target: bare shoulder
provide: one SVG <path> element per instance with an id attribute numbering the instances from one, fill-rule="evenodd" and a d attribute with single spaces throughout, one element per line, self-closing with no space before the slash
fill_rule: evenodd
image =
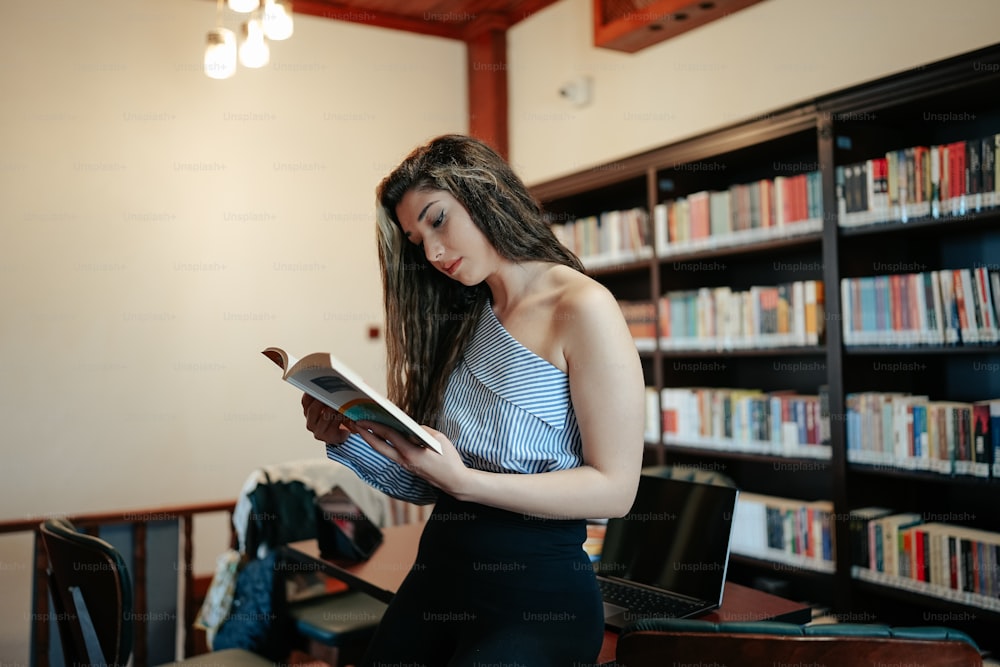
<path id="1" fill-rule="evenodd" d="M 501 320 L 508 331 L 526 347 L 562 370 L 568 371 L 572 364 L 600 358 L 620 357 L 636 351 L 620 308 L 613 294 L 596 280 L 569 267 L 557 265 L 546 270 L 543 279 L 538 281 L 532 298 L 524 301 L 519 311 L 509 313 Z"/>
<path id="2" fill-rule="evenodd" d="M 555 314 L 558 321 L 566 325 L 607 325 L 609 321 L 622 320 L 622 314 L 617 301 L 612 293 L 604 286 L 592 278 L 571 269 L 566 269 L 559 277 L 560 284 L 559 297 L 555 305 Z"/>
<path id="3" fill-rule="evenodd" d="M 627 404 L 641 404 L 644 382 L 641 364 L 636 346 L 615 296 L 605 286 L 587 276 L 578 273 L 576 277 L 569 277 L 560 293 L 555 311 L 558 315 L 558 337 L 562 355 L 569 374 L 574 401 L 580 412 L 602 412 L 613 401 L 623 401 Z"/>
<path id="4" fill-rule="evenodd" d="M 578 371 L 583 367 L 596 368 L 601 365 L 594 362 L 602 359 L 605 364 L 631 363 L 626 360 L 636 354 L 635 344 L 616 298 L 605 286 L 593 279 L 577 272 L 571 272 L 575 275 L 566 277 L 554 308 L 556 326 L 555 333 L 566 367 Z"/>

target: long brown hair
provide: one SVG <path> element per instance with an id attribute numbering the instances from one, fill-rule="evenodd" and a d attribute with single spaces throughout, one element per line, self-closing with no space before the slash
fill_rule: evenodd
<path id="1" fill-rule="evenodd" d="M 491 295 L 485 283 L 468 287 L 441 274 L 428 263 L 422 248 L 405 239 L 395 210 L 408 190 L 445 190 L 465 207 L 471 218 L 501 256 L 514 261 L 542 260 L 562 264 L 583 271 L 581 261 L 556 239 L 536 200 L 506 161 L 484 142 L 464 135 L 443 135 L 413 150 L 376 188 L 379 259 L 382 271 L 386 324 L 388 397 L 421 423 L 436 426 L 447 380 L 458 361 Z"/>

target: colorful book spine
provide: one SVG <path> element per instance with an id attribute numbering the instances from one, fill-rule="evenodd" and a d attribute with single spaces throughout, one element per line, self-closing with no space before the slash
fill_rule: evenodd
<path id="1" fill-rule="evenodd" d="M 937 145 L 904 147 L 864 161 L 837 166 L 835 170 L 835 189 L 837 198 L 838 224 L 844 228 L 923 218 L 961 217 L 1000 206 L 1000 180 L 996 167 L 997 148 L 1000 144 L 1000 133 Z"/>
<path id="2" fill-rule="evenodd" d="M 1000 398 L 969 403 L 929 400 L 927 396 L 915 396 L 901 393 L 853 392 L 845 396 L 846 422 L 846 449 L 848 462 L 865 465 L 891 466 L 901 469 L 930 471 L 946 475 L 959 475 L 985 478 L 998 472 L 996 458 L 1000 435 L 997 430 L 1000 419 Z"/>
<path id="3" fill-rule="evenodd" d="M 731 185 L 725 190 L 700 191 L 657 204 L 654 214 L 654 226 L 656 230 L 656 254 L 661 257 L 709 249 L 755 243 L 790 236 L 822 232 L 823 211 L 821 175 L 819 171 Z"/>
<path id="4" fill-rule="evenodd" d="M 664 350 L 721 350 L 813 346 L 821 344 L 825 337 L 825 302 L 823 281 L 807 280 L 772 286 L 754 286 L 745 291 L 735 291 L 727 287 L 705 288 L 667 292 L 659 298 L 660 344 Z"/>
<path id="5" fill-rule="evenodd" d="M 995 344 L 1000 341 L 1000 315 L 996 288 L 1000 283 L 1000 272 L 985 266 L 968 268 L 845 278 L 841 281 L 842 321 L 842 335 L 846 346 L 884 345 L 897 346 L 962 344 L 967 345 Z"/>
<path id="6" fill-rule="evenodd" d="M 834 566 L 833 537 L 833 506 L 831 501 L 824 500 L 808 501 L 744 492 L 739 497 L 733 523 L 732 554 L 766 560 L 788 566 L 828 572 L 832 571 Z"/>

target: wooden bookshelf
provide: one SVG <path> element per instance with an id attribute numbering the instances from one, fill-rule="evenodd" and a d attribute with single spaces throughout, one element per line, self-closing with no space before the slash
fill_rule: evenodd
<path id="1" fill-rule="evenodd" d="M 623 300 L 655 302 L 672 291 L 726 288 L 744 290 L 803 281 L 823 281 L 823 330 L 818 345 L 767 347 L 764 343 L 743 349 L 674 349 L 659 336 L 642 353 L 647 385 L 657 390 L 690 387 L 755 389 L 767 393 L 816 394 L 822 386 L 827 403 L 829 458 L 815 459 L 704 445 L 703 441 L 647 440 L 646 460 L 711 467 L 729 475 L 743 490 L 805 502 L 832 501 L 835 558 L 828 570 L 809 573 L 810 594 L 841 618 L 861 617 L 883 623 L 912 622 L 922 608 L 941 624 L 969 631 L 985 649 L 1000 650 L 1000 639 L 983 629 L 1000 621 L 1000 612 L 990 605 L 962 604 L 977 597 L 922 590 L 925 585 L 853 570 L 848 516 L 853 509 L 881 504 L 897 513 L 920 512 L 929 522 L 952 516 L 955 524 L 1000 533 L 1000 517 L 994 510 L 1000 487 L 1000 466 L 991 466 L 986 477 L 914 469 L 909 457 L 869 464 L 848 458 L 848 399 L 857 392 L 907 392 L 937 401 L 974 402 L 1000 398 L 1000 343 L 965 340 L 955 344 L 846 344 L 841 285 L 876 276 L 977 268 L 1000 273 L 1000 195 L 996 195 L 995 155 L 983 149 L 993 181 L 981 177 L 978 187 L 990 190 L 958 202 L 904 202 L 881 218 L 853 204 L 847 216 L 843 169 L 895 153 L 906 158 L 906 148 L 977 141 L 1000 134 L 1000 49 L 997 45 L 816 98 L 737 124 L 534 186 L 533 192 L 558 222 L 644 206 L 651 220 L 653 257 L 618 267 L 606 266 L 591 273 Z M 811 184 L 809 218 L 817 221 L 802 234 L 758 228 L 713 238 L 686 245 L 680 233 L 675 244 L 669 226 L 656 222 L 657 208 L 705 192 L 731 191 L 731 197 L 748 197 L 742 186 L 793 178 L 807 172 L 819 172 Z M 733 572 L 748 583 L 757 577 L 773 580 L 799 567 L 759 557 L 742 557 Z M 930 183 L 917 158 L 910 170 Z M 1000 582 L 999 562 L 987 576 Z M 774 220 L 760 209 L 753 220 Z M 762 207 L 760 191 L 752 201 Z"/>

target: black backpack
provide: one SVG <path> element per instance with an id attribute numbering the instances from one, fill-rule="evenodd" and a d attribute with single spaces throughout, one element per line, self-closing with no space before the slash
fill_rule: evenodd
<path id="1" fill-rule="evenodd" d="M 290 620 L 286 607 L 284 580 L 280 572 L 280 561 L 277 557 L 278 549 L 289 542 L 315 538 L 315 493 L 301 482 L 273 482 L 264 470 L 265 484 L 259 484 L 249 496 L 251 510 L 246 533 L 246 554 L 237 575 L 233 601 L 226 619 L 218 629 L 212 643 L 212 649 L 239 648 L 250 650 L 276 662 L 284 661 L 292 649 Z M 267 546 L 266 556 L 258 557 L 261 545 Z"/>

